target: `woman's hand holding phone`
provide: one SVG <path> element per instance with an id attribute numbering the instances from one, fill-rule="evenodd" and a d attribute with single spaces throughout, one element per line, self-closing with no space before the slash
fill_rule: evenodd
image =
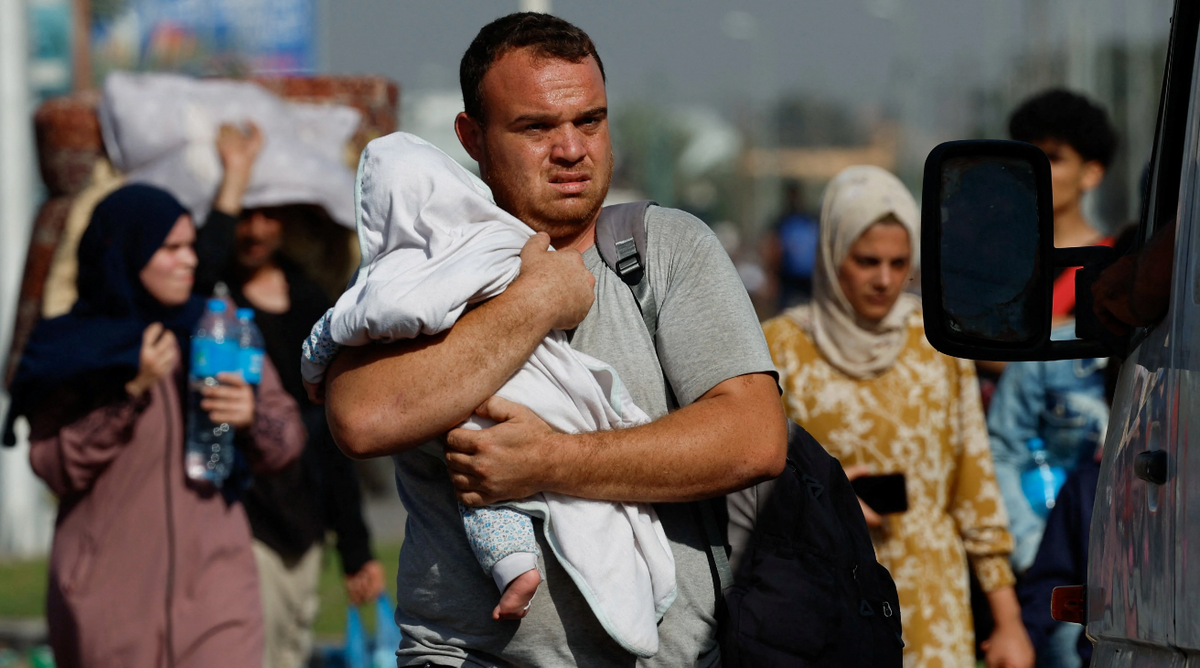
<path id="1" fill-rule="evenodd" d="M 866 504 L 860 497 L 858 500 L 862 509 L 865 521 L 868 527 L 874 529 L 883 526 L 883 518 Z M 863 465 L 859 465 L 845 469 L 845 473 L 848 479 L 852 482 L 856 479 L 871 474 L 869 467 Z"/>

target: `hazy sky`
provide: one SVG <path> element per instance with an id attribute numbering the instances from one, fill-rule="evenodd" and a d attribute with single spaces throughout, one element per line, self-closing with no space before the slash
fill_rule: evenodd
<path id="1" fill-rule="evenodd" d="M 882 112 L 902 125 L 898 172 L 916 183 L 927 152 L 938 143 L 981 131 L 1001 136 L 1003 121 L 1013 104 L 1043 82 L 1017 78 L 1013 56 L 1041 49 L 1066 53 L 1064 84 L 1102 101 L 1116 88 L 1097 55 L 1113 39 L 1135 48 L 1167 39 L 1172 0 L 552 0 L 552 12 L 577 24 L 592 36 L 606 65 L 611 106 L 618 116 L 628 103 L 648 102 L 667 109 L 704 105 L 733 120 L 750 107 L 762 113 L 772 99 L 795 92 L 842 102 L 867 120 Z M 321 0 L 323 63 L 331 73 L 381 73 L 399 82 L 405 106 L 401 127 L 419 133 L 469 165 L 452 132 L 452 119 L 460 108 L 457 79 L 458 60 L 480 27 L 493 19 L 519 9 L 519 0 Z M 1133 193 L 1152 138 L 1160 77 L 1158 66 L 1131 70 L 1123 86 L 1143 101 L 1129 106 L 1125 126 L 1117 128 L 1127 145 L 1117 159 L 1129 163 L 1103 186 L 1106 191 Z M 1136 203 L 1133 194 L 1112 203 L 1113 220 L 1123 219 Z M 981 90 L 1001 95 L 976 97 Z"/>
<path id="2" fill-rule="evenodd" d="M 552 0 L 553 12 L 579 25 L 593 37 L 605 62 L 611 92 L 616 98 L 647 97 L 679 102 L 716 102 L 736 96 L 769 95 L 796 90 L 814 92 L 859 104 L 883 104 L 894 81 L 968 75 L 983 81 L 999 75 L 1011 55 L 1040 38 L 1027 24 L 1037 5 L 1045 7 L 1040 37 L 1050 42 L 1123 32 L 1135 39 L 1166 35 L 1171 0 L 823 0 L 798 1 L 642 0 Z M 480 27 L 491 19 L 519 8 L 517 0 L 323 0 L 324 60 L 330 72 L 380 73 L 396 79 L 405 90 L 457 88 L 457 65 L 462 53 Z"/>

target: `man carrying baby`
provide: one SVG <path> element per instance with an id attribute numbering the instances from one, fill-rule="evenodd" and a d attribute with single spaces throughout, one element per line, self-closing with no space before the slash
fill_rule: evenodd
<path id="1" fill-rule="evenodd" d="M 513 14 L 483 27 L 464 56 L 459 72 L 466 109 L 456 120 L 456 132 L 500 206 L 539 232 L 522 250 L 520 276 L 501 294 L 464 313 L 448 332 L 395 343 L 344 349 L 330 366 L 325 388 L 331 427 L 342 450 L 360 458 L 395 453 L 398 488 L 409 514 L 399 565 L 397 619 L 405 637 L 398 654 L 402 666 L 712 666 L 720 663 L 715 636 L 716 595 L 705 532 L 692 501 L 718 496 L 779 474 L 785 461 L 786 427 L 769 356 L 750 303 L 731 262 L 708 227 L 684 212 L 652 206 L 646 214 L 646 265 L 659 307 L 657 337 L 651 340 L 629 287 L 604 266 L 594 244 L 594 226 L 611 179 L 612 157 L 602 63 L 589 37 L 573 25 L 544 14 Z M 659 625 L 659 651 L 650 659 L 637 659 L 613 642 L 549 549 L 541 549 L 545 576 L 523 620 L 496 621 L 491 614 L 499 593 L 470 550 L 455 498 L 472 507 L 528 497 L 543 491 L 593 500 L 654 503 L 674 555 L 679 594 Z M 574 330 L 570 345 L 613 366 L 652 423 L 629 429 L 581 434 L 558 434 L 525 407 L 493 396 L 553 329 Z M 499 423 L 480 432 L 454 428 L 474 411 Z"/>

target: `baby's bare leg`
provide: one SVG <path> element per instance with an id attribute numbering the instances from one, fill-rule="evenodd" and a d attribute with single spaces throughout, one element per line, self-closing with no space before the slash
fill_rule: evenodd
<path id="1" fill-rule="evenodd" d="M 519 620 L 525 616 L 541 577 L 536 565 L 541 551 L 537 543 L 532 520 L 528 515 L 510 508 L 493 506 L 478 508 L 471 508 L 459 504 L 465 531 L 472 550 L 483 569 L 491 575 L 502 592 L 501 600 L 492 613 L 495 620 Z"/>

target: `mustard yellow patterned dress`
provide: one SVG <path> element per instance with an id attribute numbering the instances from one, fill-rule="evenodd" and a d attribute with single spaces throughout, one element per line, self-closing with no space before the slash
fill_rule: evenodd
<path id="1" fill-rule="evenodd" d="M 924 336 L 922 319 L 918 312 L 909 319 L 907 343 L 893 366 L 875 378 L 860 380 L 844 375 L 825 361 L 804 329 L 784 315 L 764 323 L 764 331 L 782 382 L 786 411 L 846 467 L 865 464 L 873 474 L 905 473 L 909 511 L 885 516 L 883 528 L 871 530 L 878 559 L 891 573 L 898 588 L 902 614 L 905 668 L 927 667 L 964 668 L 976 665 L 967 569 L 968 560 L 986 592 L 1015 584 L 1008 560 L 1012 542 L 993 467 L 973 364 L 935 352 Z"/>

